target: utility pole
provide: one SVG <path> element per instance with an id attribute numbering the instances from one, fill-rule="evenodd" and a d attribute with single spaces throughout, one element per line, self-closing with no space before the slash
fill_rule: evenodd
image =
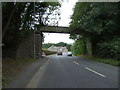
<path id="1" fill-rule="evenodd" d="M 34 59 L 36 59 L 36 47 L 35 47 L 35 27 L 34 27 L 34 32 L 33 33 L 34 33 L 34 36 L 33 36 L 34 39 L 33 40 L 34 40 Z M 34 0 L 34 20 L 35 20 L 35 0 Z M 34 24 L 35 24 L 35 21 Z M 34 25 L 34 26 L 36 26 Z"/>

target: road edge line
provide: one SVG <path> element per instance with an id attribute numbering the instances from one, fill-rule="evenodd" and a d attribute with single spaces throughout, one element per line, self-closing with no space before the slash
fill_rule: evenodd
<path id="1" fill-rule="evenodd" d="M 49 60 L 43 64 L 37 71 L 30 81 L 25 88 L 36 88 L 36 87 L 38 84 L 40 80 L 40 79 L 42 76 L 46 68 L 49 61 Z"/>

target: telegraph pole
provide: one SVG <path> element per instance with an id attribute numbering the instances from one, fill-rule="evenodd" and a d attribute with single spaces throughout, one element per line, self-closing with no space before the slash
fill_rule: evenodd
<path id="1" fill-rule="evenodd" d="M 34 34 L 33 39 L 34 37 L 33 41 L 34 39 L 34 59 L 36 59 L 36 55 L 35 42 L 35 25 L 34 26 Z M 35 19 L 35 0 L 34 1 L 34 21 Z M 35 21 L 34 23 L 35 24 Z"/>

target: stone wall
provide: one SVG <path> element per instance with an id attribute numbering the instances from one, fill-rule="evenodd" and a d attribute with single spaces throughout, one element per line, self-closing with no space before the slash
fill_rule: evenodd
<path id="1" fill-rule="evenodd" d="M 31 34 L 33 35 L 31 35 L 26 39 L 22 41 L 17 50 L 16 58 L 20 58 L 33 57 L 37 58 L 41 57 L 42 49 L 42 41 L 41 34 L 35 34 L 35 39 L 34 37 L 34 33 Z M 35 42 L 35 46 L 34 45 Z M 35 49 L 33 48 L 35 47 Z M 34 53 L 35 51 L 35 55 Z"/>
<path id="2" fill-rule="evenodd" d="M 16 58 L 21 58 L 30 57 L 34 57 L 34 34 L 32 32 L 32 35 L 31 35 L 26 39 L 22 41 L 17 50 L 16 54 Z"/>
<path id="3" fill-rule="evenodd" d="M 42 51 L 42 36 L 41 38 L 42 33 L 38 33 L 40 34 L 35 34 L 35 50 L 36 54 L 35 52 L 35 57 L 37 58 L 41 57 Z"/>

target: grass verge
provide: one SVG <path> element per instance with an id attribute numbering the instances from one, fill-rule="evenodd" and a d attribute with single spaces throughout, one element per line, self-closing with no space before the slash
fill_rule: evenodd
<path id="1" fill-rule="evenodd" d="M 110 59 L 100 58 L 88 56 L 82 55 L 78 55 L 78 56 L 92 60 L 103 63 L 108 64 L 114 66 L 119 66 L 119 61 L 114 59 Z"/>
<path id="2" fill-rule="evenodd" d="M 7 59 L 3 59 L 2 62 L 2 87 L 5 88 L 11 80 L 12 80 L 21 72 L 25 69 L 25 67 L 31 64 L 36 61 L 35 59 L 31 58 L 18 59 L 14 59 L 6 58 Z"/>

